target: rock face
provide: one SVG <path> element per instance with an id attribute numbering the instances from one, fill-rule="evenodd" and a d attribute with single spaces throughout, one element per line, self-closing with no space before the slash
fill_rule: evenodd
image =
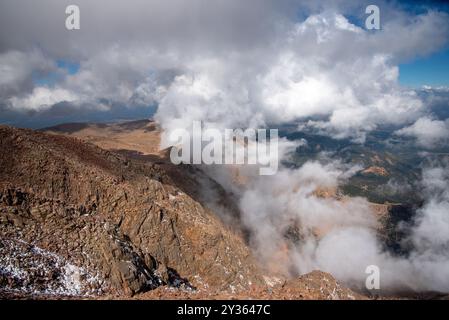
<path id="1" fill-rule="evenodd" d="M 240 299 L 293 300 L 359 300 L 367 298 L 344 287 L 329 274 L 321 271 L 316 270 L 299 277 L 285 281 L 275 277 L 267 278 L 267 286 L 263 287 L 254 287 L 247 291 L 231 294 L 228 292 L 221 292 L 213 291 L 203 292 L 199 291 L 191 293 L 187 293 L 182 291 L 169 291 L 162 287 L 137 295 L 136 299 L 163 299 L 167 298 L 174 299 L 219 299 L 223 300 L 230 299 Z"/>
<path id="2" fill-rule="evenodd" d="M 168 284 L 190 288 L 245 289 L 263 281 L 248 248 L 240 237 L 222 223 L 214 214 L 177 186 L 176 182 L 155 162 L 133 160 L 74 138 L 0 126 L 0 255 L 0 282 L 3 290 L 24 290 L 30 293 L 54 293 L 71 295 L 92 294 L 134 294 L 152 289 L 162 284 Z"/>
<path id="3" fill-rule="evenodd" d="M 362 296 L 341 285 L 329 274 L 321 271 L 314 271 L 298 278 L 290 280 L 279 286 L 274 288 L 274 295 L 283 296 L 284 299 L 303 299 L 314 300 L 318 299 L 323 300 L 348 300 L 363 299 Z"/>
<path id="4" fill-rule="evenodd" d="M 147 121 L 116 126 L 101 126 L 101 138 L 96 137 L 97 127 L 81 125 L 82 133 L 87 137 L 76 138 L 81 126 L 69 125 L 70 136 L 60 135 L 61 127 L 52 134 L 0 126 L 0 277 L 0 297 L 20 298 L 25 297 L 45 298 L 83 296 L 133 296 L 138 299 L 182 298 L 197 299 L 213 298 L 224 299 L 356 299 L 360 296 L 341 286 L 329 275 L 318 271 L 294 279 L 286 280 L 262 274 L 244 241 L 245 230 L 240 230 L 238 210 L 224 190 L 204 173 L 190 166 L 176 167 L 164 159 L 163 154 L 152 154 L 152 147 L 145 145 L 144 133 L 154 135 L 154 141 L 158 140 L 151 123 Z M 126 136 L 140 137 L 138 145 L 130 145 Z M 217 217 L 206 205 L 220 215 L 220 208 L 226 206 L 226 216 Z M 208 199 L 201 198 L 203 189 L 208 190 Z M 107 152 L 94 144 L 114 150 Z M 112 141 L 107 138 L 109 133 L 114 133 Z"/>

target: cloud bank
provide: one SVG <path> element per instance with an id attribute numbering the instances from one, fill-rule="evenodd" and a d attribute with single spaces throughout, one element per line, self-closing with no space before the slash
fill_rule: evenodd
<path id="1" fill-rule="evenodd" d="M 260 260 L 269 270 L 293 276 L 318 269 L 329 272 L 352 287 L 365 291 L 366 268 L 372 264 L 380 268 L 380 289 L 384 292 L 436 291 L 449 292 L 449 252 L 447 252 L 449 223 L 448 217 L 449 207 L 449 180 L 447 163 L 438 164 L 424 169 L 421 183 L 425 202 L 410 225 L 401 227 L 409 234 L 403 241 L 410 249 L 407 255 L 396 255 L 386 249 L 378 233 L 381 227 L 372 206 L 363 198 L 339 197 L 335 192 L 339 185 L 357 170 L 335 162 L 325 165 L 315 162 L 309 162 L 298 169 L 286 169 L 273 177 L 259 177 L 246 187 L 240 202 L 244 223 L 252 232 L 252 245 Z"/>
<path id="2" fill-rule="evenodd" d="M 428 112 L 415 91 L 400 87 L 398 83 L 398 63 L 434 52 L 446 44 L 449 37 L 449 20 L 446 13 L 430 10 L 418 15 L 408 13 L 393 3 L 381 2 L 382 30 L 369 31 L 347 19 L 355 15 L 363 21 L 366 2 L 328 1 L 309 3 L 305 1 L 213 1 L 208 6 L 199 1 L 151 1 L 133 0 L 129 2 L 78 1 L 81 12 L 81 31 L 67 31 L 64 27 L 66 1 L 20 1 L 3 0 L 0 16 L 0 65 L 5 72 L 0 88 L 0 103 L 3 109 L 25 112 L 50 110 L 59 103 L 68 103 L 79 109 L 85 107 L 106 111 L 113 105 L 149 107 L 158 106 L 156 117 L 166 129 L 196 120 L 220 123 L 229 127 L 277 124 L 294 121 L 306 121 L 307 126 L 339 138 L 350 137 L 362 143 L 366 132 L 384 124 L 409 125 Z M 79 70 L 73 75 L 54 63 L 60 59 L 79 62 Z M 55 73 L 62 77 L 51 85 L 34 81 Z"/>

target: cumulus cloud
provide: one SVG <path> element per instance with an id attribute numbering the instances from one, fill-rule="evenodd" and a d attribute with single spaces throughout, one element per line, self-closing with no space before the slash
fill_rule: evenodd
<path id="1" fill-rule="evenodd" d="M 449 136 L 449 119 L 444 121 L 440 120 L 435 120 L 431 118 L 427 117 L 421 117 L 416 122 L 409 126 L 396 131 L 397 135 L 407 136 L 416 138 L 418 144 L 424 147 L 431 147 L 443 143 L 447 143 Z"/>
<path id="2" fill-rule="evenodd" d="M 393 4 L 381 1 L 382 31 L 370 32 L 350 22 L 345 15 L 364 17 L 366 3 L 338 1 L 310 3 L 306 1 L 215 1 L 206 6 L 199 1 L 150 1 L 134 0 L 130 2 L 78 1 L 81 11 L 81 30 L 72 33 L 64 29 L 64 8 L 70 1 L 50 1 L 5 0 L 0 13 L 0 55 L 7 56 L 15 52 L 26 55 L 34 49 L 50 60 L 67 59 L 81 62 L 78 73 L 68 75 L 54 88 L 34 90 L 32 76 L 36 68 L 34 64 L 9 72 L 16 82 L 28 86 L 26 92 L 11 91 L 15 85 L 2 86 L 1 103 L 13 110 L 20 109 L 44 110 L 47 103 L 70 101 L 79 105 L 101 105 L 99 101 L 129 105 L 159 105 L 157 118 L 165 128 L 195 119 L 214 122 L 218 119 L 230 126 L 261 125 L 321 117 L 306 124 L 337 137 L 350 137 L 362 142 L 365 133 L 383 123 L 404 124 L 417 119 L 424 112 L 422 102 L 415 92 L 401 88 L 398 84 L 398 63 L 414 57 L 428 54 L 442 47 L 448 39 L 449 29 L 447 14 L 433 11 L 413 16 Z M 6 101 L 14 95 L 14 103 Z M 6 60 L 8 67 L 15 64 Z"/>
<path id="3" fill-rule="evenodd" d="M 394 34 L 398 38 L 386 37 L 382 31 L 375 35 L 350 23 L 343 15 L 333 12 L 324 12 L 307 17 L 305 21 L 292 24 L 288 30 L 275 40 L 276 50 L 270 48 L 252 53 L 253 60 L 249 60 L 246 54 L 236 53 L 222 60 L 218 55 L 211 59 L 190 60 L 190 69 L 167 88 L 167 97 L 162 98 L 156 118 L 168 129 L 172 124 L 176 127 L 193 119 L 200 119 L 237 125 L 262 125 L 299 121 L 312 117 L 320 117 L 322 120 L 309 120 L 306 125 L 337 138 L 350 137 L 363 142 L 365 133 L 382 124 L 402 125 L 414 120 L 426 113 L 423 103 L 415 91 L 401 88 L 398 83 L 398 68 L 394 62 L 409 58 L 410 49 L 418 55 L 427 52 L 427 48 L 420 51 L 416 41 L 404 42 L 403 37 L 413 29 L 420 35 L 427 34 L 428 30 L 445 24 L 445 14 L 428 13 L 398 28 Z M 438 36 L 434 46 L 439 47 L 445 42 Z M 402 43 L 400 47 L 392 42 Z"/>
<path id="4" fill-rule="evenodd" d="M 416 225 L 413 229 L 410 237 L 415 249 L 412 253 L 410 259 L 413 265 L 416 269 L 421 270 L 421 286 L 428 290 L 435 290 L 445 292 L 449 291 L 449 255 L 447 249 L 449 242 L 448 232 L 449 228 L 449 167 L 447 162 L 426 168 L 423 173 L 422 187 L 427 200 L 424 205 L 418 212 L 416 219 Z"/>
<path id="5" fill-rule="evenodd" d="M 56 64 L 47 57 L 44 56 L 40 50 L 33 50 L 26 52 L 11 50 L 0 54 L 0 69 L 2 76 L 0 80 L 0 99 L 5 99 L 22 95 L 30 92 L 33 88 L 33 82 L 32 80 L 33 74 L 45 73 L 56 69 Z"/>
<path id="6" fill-rule="evenodd" d="M 415 245 L 420 249 L 425 250 L 429 248 L 444 250 L 444 246 L 449 243 L 449 236 L 447 232 L 449 225 L 449 218 L 448 214 L 449 206 L 449 177 L 448 164 L 444 166 L 433 167 L 424 170 L 422 183 L 423 189 L 428 198 L 427 202 L 419 211 L 417 219 L 417 224 L 413 238 Z"/>
<path id="7" fill-rule="evenodd" d="M 43 109 L 47 109 L 58 103 L 65 102 L 70 102 L 77 101 L 78 97 L 74 94 L 64 89 L 57 88 L 53 89 L 50 89 L 46 87 L 35 87 L 31 93 L 23 98 L 13 97 L 9 99 L 12 108 L 19 110 L 28 110 L 39 111 Z"/>

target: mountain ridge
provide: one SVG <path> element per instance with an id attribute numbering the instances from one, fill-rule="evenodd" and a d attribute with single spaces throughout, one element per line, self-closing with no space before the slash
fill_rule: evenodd
<path id="1" fill-rule="evenodd" d="M 138 162 L 74 138 L 0 126 L 0 132 L 2 148 L 0 182 L 2 189 L 2 239 L 14 238 L 18 233 L 22 235 L 20 240 L 62 256 L 73 264 L 80 261 L 93 266 L 99 264 L 103 267 L 95 271 L 105 279 L 111 278 L 110 283 L 95 289 L 130 295 L 143 291 L 154 282 L 169 283 L 185 283 L 195 288 L 201 285 L 223 288 L 231 286 L 245 288 L 252 283 L 262 282 L 248 249 L 240 238 L 222 224 L 218 218 L 174 185 L 173 181 L 155 164 Z M 91 256 L 83 258 L 82 251 L 90 251 Z M 233 260 L 241 262 L 237 267 Z M 97 249 L 98 242 L 102 250 Z M 186 276 L 190 281 L 183 281 Z"/>

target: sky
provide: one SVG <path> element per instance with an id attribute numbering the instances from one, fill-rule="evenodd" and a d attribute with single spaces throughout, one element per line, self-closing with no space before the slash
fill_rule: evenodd
<path id="1" fill-rule="evenodd" d="M 434 87 L 449 86 L 449 45 L 426 57 L 418 58 L 406 63 L 400 64 L 399 80 L 402 85 L 417 88 L 424 86 L 430 86 Z M 449 4 L 441 1 L 413 1 L 409 2 L 405 1 L 400 4 L 406 9 L 406 10 L 416 14 L 421 13 L 429 8 L 436 8 L 444 12 L 449 12 Z"/>
<path id="2" fill-rule="evenodd" d="M 409 86 L 417 88 L 424 86 L 430 86 L 434 87 L 449 86 L 449 48 L 447 47 L 427 57 L 420 58 L 410 62 L 406 63 L 400 65 L 399 78 L 401 84 L 405 86 Z"/>
<path id="3" fill-rule="evenodd" d="M 449 47 L 445 47 L 428 56 L 417 58 L 405 63 L 399 65 L 399 80 L 402 85 L 417 88 L 424 86 L 432 86 L 434 87 L 449 86 Z M 423 12 L 429 8 L 435 8 L 447 12 L 449 11 L 449 5 L 440 2 L 422 1 L 423 2 L 401 3 L 406 10 L 417 14 Z M 76 74 L 80 66 L 78 62 L 61 59 L 57 61 L 58 67 L 66 70 L 70 74 Z M 58 79 L 55 73 L 51 73 L 37 76 L 35 79 L 35 84 L 54 84 Z M 349 14 L 345 17 L 352 23 L 360 27 L 364 26 L 366 15 L 362 11 L 355 16 Z M 300 11 L 298 19 L 302 16 Z"/>

